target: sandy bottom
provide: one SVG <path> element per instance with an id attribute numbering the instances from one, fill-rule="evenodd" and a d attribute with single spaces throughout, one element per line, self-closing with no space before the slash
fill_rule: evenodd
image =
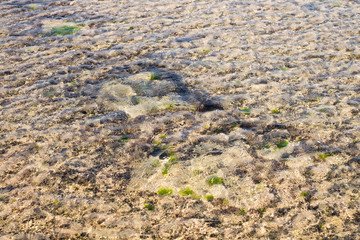
<path id="1" fill-rule="evenodd" d="M 360 239 L 360 8 L 359 0 L 319 1 L 270 1 L 164 0 L 100 1 L 76 0 L 44 1 L 9 0 L 0 2 L 0 239 L 281 239 Z"/>

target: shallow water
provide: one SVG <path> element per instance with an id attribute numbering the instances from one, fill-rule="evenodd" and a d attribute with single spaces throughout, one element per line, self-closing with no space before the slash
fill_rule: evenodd
<path id="1" fill-rule="evenodd" d="M 0 239 L 44 238 L 143 239 L 234 239 L 238 238 L 301 239 L 341 238 L 356 239 L 359 235 L 360 74 L 360 52 L 359 45 L 360 1 L 354 1 L 193 1 L 36 1 L 10 1 L 0 2 L 0 234 Z"/>

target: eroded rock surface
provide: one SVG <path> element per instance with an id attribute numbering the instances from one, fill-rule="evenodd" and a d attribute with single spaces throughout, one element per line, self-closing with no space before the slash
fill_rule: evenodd
<path id="1" fill-rule="evenodd" d="M 200 1 L 196 0 L 184 1 L 84 1 L 24 1 L 6 0 L 0 4 L 0 239 L 272 239 L 359 239 L 360 139 L 360 43 L 359 39 L 360 1 Z"/>

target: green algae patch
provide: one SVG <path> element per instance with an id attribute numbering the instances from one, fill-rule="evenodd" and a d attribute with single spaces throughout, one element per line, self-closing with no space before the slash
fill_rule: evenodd
<path id="1" fill-rule="evenodd" d="M 168 196 L 172 194 L 173 192 L 174 191 L 170 188 L 168 188 L 162 187 L 164 188 L 160 188 L 157 193 L 160 195 L 164 196 Z"/>
<path id="2" fill-rule="evenodd" d="M 79 27 L 75 26 L 62 26 L 58 27 L 53 27 L 50 32 L 50 35 L 53 35 L 62 36 L 77 33 L 80 29 Z"/>
<path id="3" fill-rule="evenodd" d="M 206 182 L 207 182 L 209 186 L 212 186 L 218 184 L 222 184 L 223 182 L 223 178 L 222 178 L 215 176 L 211 176 L 207 178 Z"/>
<path id="4" fill-rule="evenodd" d="M 195 194 L 193 193 L 195 192 L 188 187 L 185 188 L 179 191 L 180 194 L 184 196 L 187 196 Z"/>
<path id="5" fill-rule="evenodd" d="M 283 148 L 287 146 L 288 146 L 289 142 L 285 140 L 281 140 L 283 139 L 279 140 L 279 141 L 276 146 L 279 148 Z"/>

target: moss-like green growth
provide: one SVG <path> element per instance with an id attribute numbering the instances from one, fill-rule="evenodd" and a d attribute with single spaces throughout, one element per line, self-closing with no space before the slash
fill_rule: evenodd
<path id="1" fill-rule="evenodd" d="M 279 114 L 281 112 L 277 109 L 275 109 L 270 111 L 272 112 L 270 113 L 275 114 Z"/>
<path id="2" fill-rule="evenodd" d="M 193 193 L 195 192 L 188 187 L 185 188 L 180 190 L 179 193 L 184 196 L 187 196 L 195 194 Z"/>
<path id="3" fill-rule="evenodd" d="M 173 153 L 170 153 L 169 163 L 174 164 L 178 162 L 178 158 L 174 155 L 176 154 L 172 152 Z"/>
<path id="4" fill-rule="evenodd" d="M 75 26 L 62 26 L 60 27 L 53 27 L 50 32 L 50 35 L 56 35 L 61 36 L 71 34 L 77 33 L 80 29 L 79 27 Z"/>
<path id="5" fill-rule="evenodd" d="M 303 193 L 302 191 L 300 195 L 303 197 L 308 197 L 308 193 L 305 191 L 303 191 Z"/>
<path id="6" fill-rule="evenodd" d="M 163 142 L 160 140 L 155 140 L 151 143 L 154 145 L 159 145 Z"/>
<path id="7" fill-rule="evenodd" d="M 246 214 L 245 208 L 241 208 L 238 212 L 239 215 L 243 215 L 242 216 Z"/>
<path id="8" fill-rule="evenodd" d="M 211 201 L 214 200 L 214 196 L 212 195 L 207 195 L 204 197 L 207 201 Z"/>
<path id="9" fill-rule="evenodd" d="M 27 8 L 31 10 L 36 10 L 39 8 L 35 5 L 29 5 Z"/>
<path id="10" fill-rule="evenodd" d="M 162 171 L 162 175 L 164 175 L 168 174 L 169 171 L 171 167 L 171 164 L 167 163 L 166 163 L 163 168 Z"/>
<path id="11" fill-rule="evenodd" d="M 149 80 L 156 80 L 160 79 L 160 75 L 156 73 L 151 73 Z"/>
<path id="12" fill-rule="evenodd" d="M 331 155 L 328 153 L 319 153 L 318 156 L 320 159 L 324 160 L 329 156 Z"/>
<path id="13" fill-rule="evenodd" d="M 126 142 L 127 144 L 129 137 L 127 134 L 123 134 L 125 135 L 122 135 L 120 139 L 116 140 L 123 146 Z"/>
<path id="14" fill-rule="evenodd" d="M 135 29 L 133 28 L 135 27 L 131 26 L 126 30 L 130 31 Z"/>
<path id="15" fill-rule="evenodd" d="M 173 104 L 169 104 L 166 108 L 168 110 L 174 110 L 174 105 Z"/>
<path id="16" fill-rule="evenodd" d="M 279 148 L 283 148 L 287 146 L 288 146 L 289 142 L 285 140 L 282 139 L 280 140 L 279 141 L 277 144 L 278 149 Z"/>
<path id="17" fill-rule="evenodd" d="M 132 96 L 130 100 L 133 105 L 137 105 L 140 104 L 140 100 L 135 96 Z"/>
<path id="18" fill-rule="evenodd" d="M 264 144 L 262 147 L 262 148 L 269 149 L 270 149 L 271 146 L 268 144 Z"/>
<path id="19" fill-rule="evenodd" d="M 282 67 L 281 69 L 282 71 L 286 71 L 289 70 L 285 67 Z"/>
<path id="20" fill-rule="evenodd" d="M 266 212 L 266 208 L 260 208 L 259 210 L 258 208 L 258 212 L 261 216 L 262 215 Z"/>
<path id="21" fill-rule="evenodd" d="M 203 53 L 207 54 L 208 53 L 212 50 L 206 49 L 201 50 L 203 51 Z"/>
<path id="22" fill-rule="evenodd" d="M 145 204 L 144 208 L 145 208 L 151 211 L 155 210 L 155 206 L 151 204 Z"/>
<path id="23" fill-rule="evenodd" d="M 250 115 L 251 109 L 252 108 L 244 108 L 239 110 L 246 115 Z"/>
<path id="24" fill-rule="evenodd" d="M 215 176 L 211 176 L 207 178 L 206 182 L 207 182 L 209 186 L 212 186 L 216 184 L 222 184 L 223 182 L 223 178 L 222 178 Z"/>
<path id="25" fill-rule="evenodd" d="M 322 108 L 317 111 L 324 113 L 329 112 L 329 109 L 327 108 Z"/>
<path id="26" fill-rule="evenodd" d="M 164 135 L 160 135 L 159 138 L 162 139 L 166 138 L 166 137 L 165 133 Z"/>
<path id="27" fill-rule="evenodd" d="M 159 167 L 160 165 L 160 161 L 159 160 L 155 160 L 152 165 L 155 167 Z"/>
<path id="28" fill-rule="evenodd" d="M 168 188 L 162 187 L 164 188 L 160 188 L 157 193 L 160 195 L 165 196 L 171 195 L 173 192 L 174 191 L 170 188 Z"/>
<path id="29" fill-rule="evenodd" d="M 203 170 L 197 169 L 193 170 L 194 177 L 195 176 L 197 176 L 203 173 Z"/>

